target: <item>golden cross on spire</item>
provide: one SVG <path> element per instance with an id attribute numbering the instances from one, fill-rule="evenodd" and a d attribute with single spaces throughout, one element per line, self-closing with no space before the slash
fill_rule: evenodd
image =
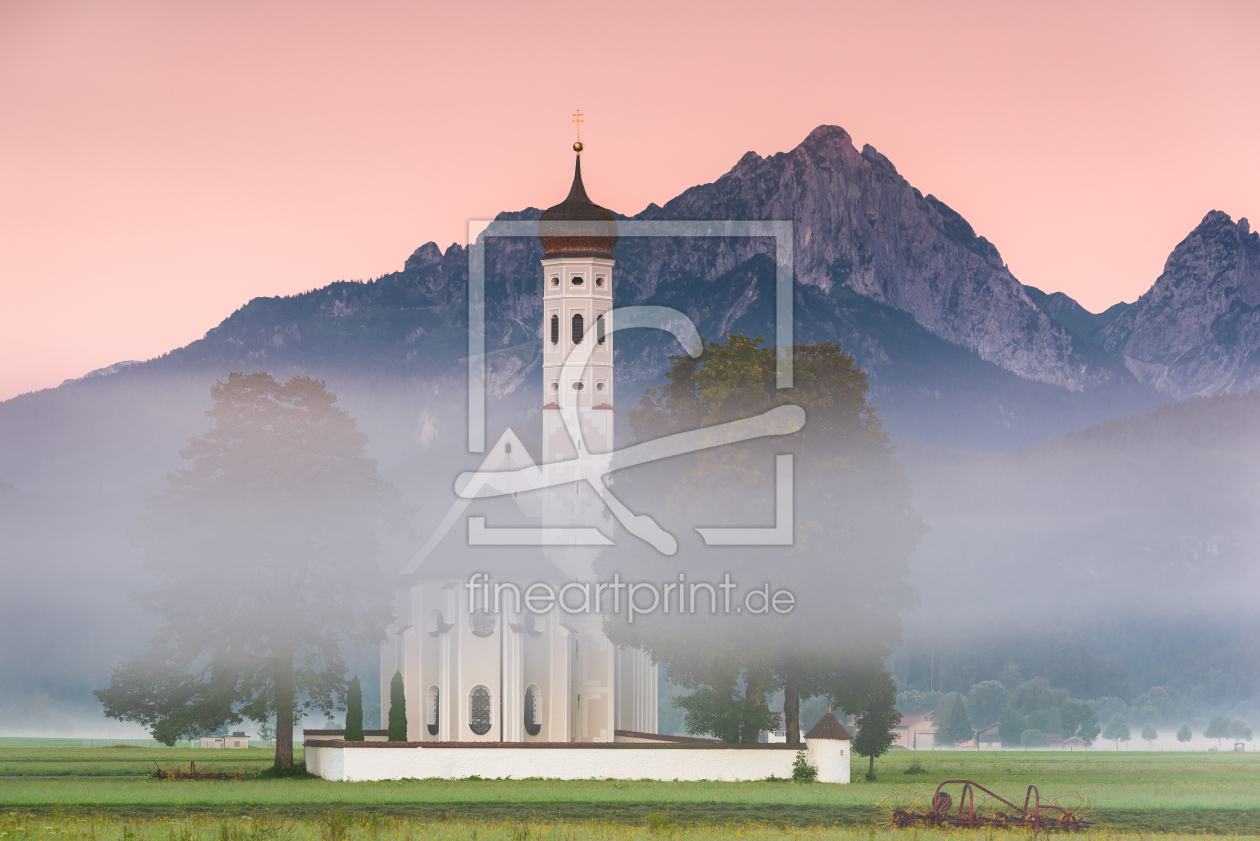
<path id="1" fill-rule="evenodd" d="M 580 142 L 580 125 L 583 121 L 581 112 L 578 109 L 573 115 L 575 119 L 572 122 L 576 125 L 577 135 L 576 140 Z"/>

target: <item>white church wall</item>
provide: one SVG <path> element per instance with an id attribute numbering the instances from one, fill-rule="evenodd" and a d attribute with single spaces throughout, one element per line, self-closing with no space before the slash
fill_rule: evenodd
<path id="1" fill-rule="evenodd" d="M 770 776 L 790 777 L 797 751 L 779 746 L 716 747 L 640 745 L 595 746 L 575 745 L 519 746 L 505 744 L 398 747 L 386 748 L 323 746 L 308 742 L 305 751 L 311 772 L 330 780 L 361 781 L 413 778 L 456 779 L 475 775 L 483 778 L 538 777 L 553 779 L 626 779 L 746 781 L 764 779 Z M 807 748 L 807 757 L 819 767 L 821 782 L 848 783 L 849 741 L 818 740 Z"/>
<path id="2" fill-rule="evenodd" d="M 500 632 L 502 628 L 503 615 L 487 614 L 494 622 L 494 631 L 483 638 L 471 633 L 473 616 L 482 610 L 481 598 L 477 596 L 476 611 L 469 611 L 468 590 L 463 590 L 458 601 L 459 652 L 456 664 L 456 688 L 451 706 L 458 709 L 458 714 L 453 716 L 452 739 L 459 742 L 499 741 L 500 691 Z M 489 694 L 490 728 L 480 735 L 473 730 L 472 709 L 478 687 L 484 687 Z"/>
<path id="3" fill-rule="evenodd" d="M 846 740 L 813 739 L 807 740 L 806 760 L 818 769 L 817 781 L 821 782 L 846 784 L 850 782 L 850 750 L 851 742 Z"/>
<path id="4" fill-rule="evenodd" d="M 562 698 L 564 694 L 563 659 L 559 664 L 561 670 L 557 673 L 557 664 L 553 663 L 552 649 L 558 639 L 562 644 L 567 632 L 556 628 L 556 618 L 554 609 L 550 614 L 533 617 L 533 631 L 521 635 L 522 665 L 522 687 L 537 686 L 539 696 L 536 711 L 538 717 L 539 731 L 536 735 L 531 735 L 522 729 L 522 740 L 528 742 L 567 741 L 567 734 L 562 728 L 558 731 L 553 730 L 552 710 L 557 690 Z M 522 705 L 524 688 L 522 688 Z"/>
<path id="5" fill-rule="evenodd" d="M 517 742 L 522 741 L 524 734 L 523 722 L 524 710 L 523 695 L 524 691 L 523 670 L 523 643 L 524 629 L 516 622 L 508 623 L 506 612 L 502 628 L 503 642 L 502 697 L 500 703 L 502 714 L 498 729 L 503 740 Z"/>

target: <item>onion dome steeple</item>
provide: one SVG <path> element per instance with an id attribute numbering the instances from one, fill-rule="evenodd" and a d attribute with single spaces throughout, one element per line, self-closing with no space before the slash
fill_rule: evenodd
<path id="1" fill-rule="evenodd" d="M 540 222 L 549 224 L 542 225 L 540 238 L 545 250 L 545 257 L 574 256 L 591 256 L 610 257 L 618 238 L 616 221 L 613 212 L 594 203 L 588 197 L 581 177 L 580 156 L 583 147 L 580 141 L 573 144 L 576 154 L 575 173 L 569 194 L 563 202 L 549 208 L 542 213 Z M 595 232 L 566 229 L 565 222 L 602 223 Z"/>

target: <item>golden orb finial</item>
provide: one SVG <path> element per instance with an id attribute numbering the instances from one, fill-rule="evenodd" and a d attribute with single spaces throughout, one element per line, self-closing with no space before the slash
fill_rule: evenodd
<path id="1" fill-rule="evenodd" d="M 576 140 L 573 146 L 575 152 L 579 154 L 582 150 L 583 146 L 580 140 L 580 126 L 583 121 L 580 109 L 574 112 L 574 118 L 572 121 L 575 125 L 577 133 Z"/>
<path id="2" fill-rule="evenodd" d="M 573 144 L 573 148 L 575 152 L 579 153 L 584 149 L 583 145 L 579 140 Z"/>

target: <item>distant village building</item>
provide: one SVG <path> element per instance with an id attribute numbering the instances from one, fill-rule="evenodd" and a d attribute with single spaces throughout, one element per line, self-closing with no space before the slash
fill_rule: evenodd
<path id="1" fill-rule="evenodd" d="M 249 746 L 249 740 L 245 733 L 241 731 L 237 731 L 227 736 L 221 736 L 201 737 L 200 744 L 201 748 L 238 749 L 247 749 Z"/>
<path id="2" fill-rule="evenodd" d="M 894 741 L 891 749 L 922 750 L 933 750 L 937 724 L 937 716 L 934 710 L 911 710 L 901 712 L 902 716 L 901 722 L 894 730 Z"/>
<path id="3" fill-rule="evenodd" d="M 1089 748 L 1089 744 L 1079 737 L 1073 736 L 1063 741 L 1062 746 L 1061 744 L 1062 749 L 1073 750 L 1079 749 L 1083 750 Z"/>
<path id="4" fill-rule="evenodd" d="M 994 723 L 978 731 L 976 736 L 980 749 L 1000 749 L 1002 745 L 999 732 L 1000 728 L 1000 723 Z M 973 742 L 972 746 L 976 746 Z"/>
<path id="5" fill-rule="evenodd" d="M 762 731 L 762 741 L 771 744 L 783 744 L 787 742 L 787 735 L 784 723 L 784 717 L 782 713 L 779 713 L 777 726 L 774 731 Z M 805 737 L 804 731 L 799 731 L 802 742 Z"/>

